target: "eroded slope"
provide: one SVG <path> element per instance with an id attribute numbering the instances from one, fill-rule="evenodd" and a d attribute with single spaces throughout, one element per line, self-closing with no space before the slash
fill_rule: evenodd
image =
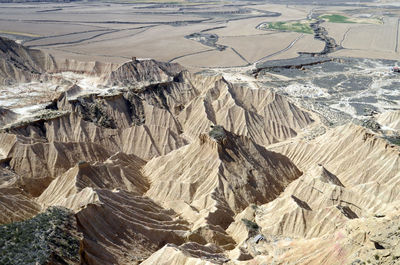
<path id="1" fill-rule="evenodd" d="M 335 264 L 338 259 L 345 264 L 368 262 L 395 264 L 398 258 L 398 232 L 391 228 L 398 226 L 399 149 L 368 129 L 352 124 L 330 129 L 323 135 L 314 139 L 303 136 L 315 125 L 314 116 L 272 91 L 233 85 L 220 76 L 204 76 L 190 73 L 177 65 L 148 60 L 133 60 L 118 67 L 67 61 L 52 68 L 39 68 L 37 77 L 47 76 L 51 82 L 58 80 L 64 88 L 57 92 L 51 100 L 28 115 L 14 115 L 13 110 L 1 109 L 0 156 L 0 220 L 2 224 L 25 220 L 56 205 L 68 208 L 75 222 L 71 230 L 79 234 L 79 259 L 64 259 L 66 263 L 99 264 L 258 264 L 266 263 L 311 264 Z M 378 122 L 396 131 L 397 113 L 378 116 Z M 14 51 L 23 56 L 27 51 L 20 47 L 11 45 L 8 52 Z M 58 240 L 55 247 L 65 247 Z"/>

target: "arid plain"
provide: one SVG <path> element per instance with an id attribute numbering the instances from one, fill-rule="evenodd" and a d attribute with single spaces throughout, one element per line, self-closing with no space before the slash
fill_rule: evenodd
<path id="1" fill-rule="evenodd" d="M 268 22 L 285 22 L 302 21 L 326 14 L 339 14 L 354 18 L 355 23 L 339 23 L 325 22 L 321 24 L 341 47 L 333 56 L 367 57 L 390 59 L 400 59 L 398 43 L 399 35 L 399 25 L 398 21 L 400 10 L 391 6 L 377 8 L 369 4 L 342 6 L 338 5 L 320 6 L 311 5 L 261 4 L 257 2 L 238 1 L 229 3 L 188 3 L 184 4 L 152 3 L 140 3 L 94 2 L 3 4 L 0 9 L 0 35 L 19 40 L 27 47 L 38 48 L 58 56 L 83 60 L 96 60 L 122 63 L 134 56 L 142 58 L 152 58 L 163 61 L 177 62 L 190 69 L 198 70 L 206 67 L 222 67 L 243 66 L 264 60 L 293 58 L 298 56 L 297 52 L 320 52 L 324 47 L 324 42 L 313 38 L 313 33 L 307 33 L 256 28 L 261 24 Z M 197 32 L 206 41 L 202 43 L 198 40 L 186 37 Z M 218 49 L 215 44 L 222 45 L 224 49 Z M 212 35 L 213 40 L 207 40 Z"/>

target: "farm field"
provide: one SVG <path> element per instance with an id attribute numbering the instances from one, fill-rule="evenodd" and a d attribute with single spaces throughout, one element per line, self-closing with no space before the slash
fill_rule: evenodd
<path id="1" fill-rule="evenodd" d="M 332 56 L 348 56 L 355 57 L 365 55 L 375 58 L 398 58 L 398 10 L 387 10 L 388 16 L 382 16 L 382 24 L 376 23 L 380 17 L 369 5 L 360 6 L 317 6 L 301 3 L 296 5 L 252 2 L 211 2 L 205 3 L 185 2 L 172 4 L 164 2 L 134 2 L 124 3 L 116 1 L 111 3 L 100 2 L 42 3 L 3 3 L 0 9 L 0 36 L 8 37 L 32 48 L 40 49 L 58 57 L 92 61 L 96 60 L 106 62 L 121 63 L 134 56 L 141 58 L 153 58 L 158 60 L 179 62 L 195 71 L 208 67 L 228 67 L 247 66 L 260 61 L 295 58 L 304 53 L 320 53 L 324 51 L 324 40 L 315 38 L 315 30 L 310 25 L 319 19 L 325 20 L 319 25 L 327 30 L 326 36 L 333 39 L 340 48 L 330 51 Z M 197 40 L 187 37 L 194 34 L 199 36 Z M 386 13 L 383 8 L 381 14 Z"/>
<path id="2" fill-rule="evenodd" d="M 280 32 L 276 33 L 272 33 L 267 35 L 261 35 L 241 37 L 223 37 L 219 43 L 233 48 L 247 60 L 248 62 L 253 63 L 260 60 L 264 57 L 270 56 L 274 54 L 280 53 L 284 53 L 287 51 L 285 49 L 303 37 L 302 34 L 291 32 Z M 264 45 L 260 47 L 259 43 L 264 43 Z"/>
<path id="3" fill-rule="evenodd" d="M 345 38 L 343 42 L 343 47 L 348 49 L 369 50 L 375 51 L 380 50 L 386 52 L 392 51 L 395 52 L 397 40 L 396 41 L 398 28 L 397 21 L 399 20 L 395 18 L 386 18 L 384 21 L 385 25 L 372 25 L 368 24 L 355 28 L 351 28 Z"/>

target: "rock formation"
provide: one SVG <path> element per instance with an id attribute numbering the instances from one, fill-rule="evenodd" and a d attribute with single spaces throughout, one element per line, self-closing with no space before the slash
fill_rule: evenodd
<path id="1" fill-rule="evenodd" d="M 398 110 L 396 111 L 389 111 L 382 114 L 378 115 L 377 120 L 378 123 L 382 125 L 391 130 L 395 130 L 400 131 L 400 111 Z"/>
<path id="2" fill-rule="evenodd" d="M 37 81 L 61 84 L 54 92 L 54 97 L 40 108 L 27 114 L 0 107 L 0 239 L 1 263 L 42 262 L 49 264 L 324 264 L 397 264 L 400 260 L 399 247 L 400 155 L 398 146 L 387 141 L 386 130 L 374 131 L 351 123 L 335 128 L 323 127 L 325 133 L 317 137 L 307 137 L 307 132 L 323 126 L 316 115 L 297 106 L 288 99 L 267 89 L 254 89 L 229 83 L 222 76 L 206 76 L 190 73 L 177 64 L 164 63 L 153 60 L 136 60 L 119 65 L 56 59 L 39 51 L 27 49 L 6 39 L 0 39 L 0 78 L 2 84 Z M 389 112 L 376 116 L 376 123 L 391 129 L 393 136 L 398 130 L 398 112 Z M 16 246 L 17 255 L 10 256 L 12 246 Z M 20 254 L 28 252 L 26 259 Z"/>
<path id="3" fill-rule="evenodd" d="M 0 107 L 0 126 L 4 126 L 12 122 L 12 121 L 17 119 L 17 114 L 14 112 L 8 109 Z"/>
<path id="4" fill-rule="evenodd" d="M 184 211 L 179 213 L 199 226 L 201 221 L 226 228 L 233 219 L 234 215 L 244 209 L 251 204 L 262 204 L 273 200 L 283 191 L 286 185 L 302 174 L 291 161 L 282 155 L 268 151 L 248 138 L 230 133 L 220 126 L 214 126 L 208 135 L 201 134 L 198 140 L 167 155 L 150 160 L 144 168 L 143 173 L 148 176 L 151 184 L 146 195 L 177 211 Z M 216 136 L 216 130 L 220 130 L 220 135 Z"/>
<path id="5" fill-rule="evenodd" d="M 36 79 L 48 69 L 53 68 L 55 63 L 53 57 L 38 50 L 28 49 L 21 45 L 14 42 L 15 41 L 0 37 L 0 84 L 5 85 L 16 82 L 27 82 Z"/>

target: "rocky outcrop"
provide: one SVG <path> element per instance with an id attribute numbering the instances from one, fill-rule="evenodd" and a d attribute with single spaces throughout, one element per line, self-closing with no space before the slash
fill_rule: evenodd
<path id="1" fill-rule="evenodd" d="M 168 244 L 145 260 L 142 264 L 146 265 L 155 264 L 165 265 L 170 264 L 206 265 L 207 264 L 230 264 L 232 263 L 227 263 L 229 260 L 225 255 L 221 253 L 221 250 L 217 247 L 210 244 L 205 246 L 194 243 L 188 243 L 181 246 L 177 246 L 172 244 Z"/>
<path id="2" fill-rule="evenodd" d="M 51 55 L 35 49 L 27 48 L 9 39 L 0 36 L 0 85 L 8 85 L 20 82 L 40 81 L 49 81 L 47 80 L 61 81 L 58 76 L 54 76 L 51 74 L 66 72 L 70 72 L 99 77 L 102 82 L 106 82 L 110 78 L 110 74 L 117 69 L 119 65 L 110 63 L 94 62 L 82 62 L 70 59 L 55 58 Z M 160 62 L 161 67 L 170 73 L 174 72 L 175 67 L 164 66 L 164 68 Z M 153 78 L 150 76 L 144 76 L 147 78 Z"/>
<path id="3" fill-rule="evenodd" d="M 400 199 L 396 194 L 397 188 L 391 184 L 399 182 L 399 153 L 397 149 L 389 145 L 386 141 L 370 134 L 364 128 L 353 125 L 346 125 L 332 130 L 326 134 L 308 143 L 302 141 L 281 147 L 283 152 L 305 171 L 304 175 L 290 184 L 285 190 L 281 197 L 260 207 L 257 212 L 256 222 L 261 226 L 264 233 L 280 236 L 311 238 L 330 234 L 347 223 L 351 219 L 371 216 L 377 211 L 385 213 L 392 211 L 392 204 Z M 385 164 L 379 163 L 380 159 L 384 159 Z M 362 154 L 362 159 L 356 158 Z"/>
<path id="4" fill-rule="evenodd" d="M 230 131 L 237 134 L 250 137 L 259 144 L 267 145 L 273 143 L 296 136 L 299 129 L 311 124 L 313 120 L 309 114 L 303 111 L 282 97 L 268 90 L 253 90 L 249 88 L 236 86 L 232 85 L 221 79 L 216 81 L 215 85 L 203 92 L 201 96 L 196 98 L 179 114 L 179 118 L 182 122 L 185 133 L 191 137 L 195 137 L 200 132 L 206 132 L 211 124 L 218 124 Z"/>
<path id="5" fill-rule="evenodd" d="M 382 114 L 378 115 L 376 119 L 378 123 L 384 126 L 385 126 L 384 129 L 395 130 L 400 131 L 400 110 L 396 110 L 398 111 L 389 111 Z"/>
<path id="6" fill-rule="evenodd" d="M 110 74 L 109 84 L 116 85 L 120 85 L 129 87 L 132 86 L 137 88 L 146 84 L 161 83 L 171 81 L 176 75 L 180 73 L 183 69 L 179 64 L 173 63 L 165 63 L 153 60 L 143 60 L 141 61 L 135 60 L 124 64 Z"/>
<path id="7" fill-rule="evenodd" d="M 42 76 L 46 80 L 62 82 L 62 86 L 45 110 L 34 112 L 27 118 L 1 108 L 0 157 L 0 222 L 8 228 L 0 227 L 0 247 L 7 250 L 6 255 L 0 255 L 1 262 L 7 263 L 13 246 L 17 246 L 16 263 L 20 262 L 25 251 L 34 262 L 72 264 L 226 264 L 361 264 L 368 263 L 395 264 L 398 260 L 398 204 L 400 199 L 399 150 L 370 130 L 353 124 L 332 128 L 323 128 L 326 133 L 314 139 L 303 137 L 307 132 L 315 129 L 313 115 L 269 90 L 252 89 L 231 84 L 221 77 L 192 74 L 177 65 L 148 60 L 134 60 L 117 67 L 110 64 L 76 62 L 67 60 L 43 65 L 28 58 L 36 58 L 30 50 L 11 44 L 4 58 L 15 58 L 14 66 L 28 62 L 17 76 L 16 81 L 29 81 L 28 77 Z M 396 126 L 396 115 L 377 118 L 383 127 Z M 88 86 L 94 79 L 97 86 L 93 90 Z M 35 72 L 23 79 L 30 69 Z"/>
<path id="8" fill-rule="evenodd" d="M 21 45 L 16 43 L 13 41 L 3 37 L 0 37 L 0 84 L 6 85 L 17 82 L 27 82 L 38 79 L 41 74 L 45 73 L 47 69 L 54 68 L 55 63 L 53 57 L 38 50 L 28 49 Z"/>
<path id="9" fill-rule="evenodd" d="M 111 72 L 117 69 L 121 65 L 117 64 L 109 63 L 94 61 L 84 62 L 71 59 L 59 58 L 54 58 L 56 64 L 46 68 L 46 69 L 49 74 L 69 72 L 80 74 L 84 74 L 91 77 L 99 77 L 101 81 L 106 82 L 109 77 Z M 52 78 L 51 74 L 49 76 L 48 78 Z"/>
<path id="10" fill-rule="evenodd" d="M 15 120 L 16 120 L 17 116 L 18 115 L 14 112 L 8 109 L 0 107 L 0 127 L 2 127 L 10 123 Z"/>
<path id="11" fill-rule="evenodd" d="M 294 240 L 284 243 L 281 241 L 276 244 L 284 244 L 280 255 L 261 255 L 255 258 L 253 262 L 257 263 L 262 262 L 278 262 L 283 260 L 290 264 L 337 264 L 338 262 L 344 264 L 382 264 L 393 265 L 399 263 L 398 244 L 393 244 L 394 241 L 399 240 L 398 225 L 399 216 L 397 211 L 390 219 L 373 217 L 362 219 L 355 219 L 348 222 L 344 227 L 325 237 L 306 240 Z"/>
<path id="12" fill-rule="evenodd" d="M 80 192 L 85 188 L 117 190 L 125 190 L 141 194 L 147 191 L 148 187 L 147 181 L 140 173 L 141 167 L 146 163 L 133 155 L 128 155 L 121 153 L 117 153 L 102 163 L 98 161 L 90 163 L 85 161 L 81 161 L 75 166 L 53 181 L 42 194 L 38 197 L 37 202 L 45 207 L 53 205 L 62 205 L 76 211 L 83 205 L 81 201 L 76 201 L 70 200 L 70 197 Z"/>
<path id="13" fill-rule="evenodd" d="M 216 140 L 206 135 L 201 135 L 197 141 L 170 153 L 165 156 L 153 159 L 147 163 L 142 172 L 149 178 L 151 185 L 146 195 L 168 207 L 172 208 L 199 226 L 205 223 L 222 226 L 225 230 L 233 220 L 234 215 L 253 203 L 262 204 L 275 199 L 289 183 L 301 175 L 300 171 L 294 166 L 290 160 L 279 154 L 268 151 L 255 143 L 247 137 L 239 136 L 227 131 L 220 127 L 223 133 L 221 137 Z M 209 135 L 215 135 L 216 125 Z"/>
<path id="14" fill-rule="evenodd" d="M 32 217 L 37 214 L 38 214 L 41 208 L 38 204 L 34 202 L 32 197 L 18 185 L 18 175 L 8 168 L 7 161 L 2 162 L 4 163 L 0 163 L 0 210 L 2 214 L 0 216 L 0 224 L 6 224 L 19 221 L 25 220 Z"/>
<path id="15" fill-rule="evenodd" d="M 9 167 L 19 176 L 18 181 L 18 185 L 33 196 L 39 196 L 47 187 L 53 179 L 59 176 L 81 161 L 104 161 L 113 154 L 95 143 L 79 142 L 50 142 L 50 143 L 38 141 L 34 143 L 23 143 L 19 142 L 15 144 L 9 154 Z"/>
<path id="16" fill-rule="evenodd" d="M 132 155 L 127 155 L 120 153 L 112 156 L 103 163 L 97 162 L 93 163 L 81 162 L 53 181 L 36 201 L 44 208 L 51 206 L 61 206 L 69 208 L 75 212 L 78 223 L 78 228 L 83 234 L 83 242 L 81 254 L 81 261 L 85 264 L 107 263 L 120 264 L 130 264 L 139 262 L 147 258 L 150 254 L 168 243 L 182 244 L 186 240 L 189 225 L 185 220 L 181 219 L 171 210 L 165 210 L 148 198 L 141 196 L 149 188 L 146 179 L 139 173 L 144 161 Z"/>
<path id="17" fill-rule="evenodd" d="M 325 134 L 309 142 L 303 140 L 274 149 L 286 155 L 301 169 L 305 171 L 316 164 L 321 164 L 340 179 L 344 186 L 363 184 L 374 182 L 383 185 L 398 178 L 399 174 L 399 153 L 398 149 L 377 136 L 371 133 L 363 127 L 352 124 L 348 124 L 336 128 L 329 131 Z M 385 164 L 380 162 L 385 160 Z"/>
<path id="18" fill-rule="evenodd" d="M 181 244 L 185 242 L 185 235 L 188 228 L 188 223 L 180 218 L 172 211 L 163 209 L 148 198 L 140 196 L 137 194 L 124 191 L 112 191 L 103 189 L 90 191 L 96 194 L 96 199 L 92 202 L 88 204 L 80 211 L 75 215 L 79 224 L 78 228 L 83 234 L 83 247 L 82 260 L 84 264 L 134 264 L 144 260 L 154 252 L 168 243 Z"/>

